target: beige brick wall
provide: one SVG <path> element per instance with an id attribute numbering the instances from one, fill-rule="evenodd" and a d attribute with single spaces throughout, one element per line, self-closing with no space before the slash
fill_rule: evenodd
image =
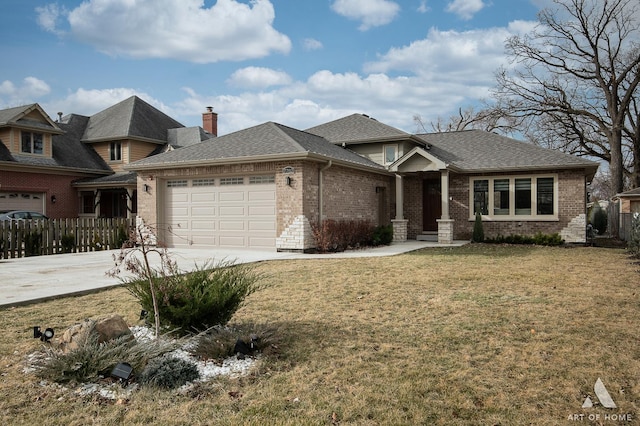
<path id="1" fill-rule="evenodd" d="M 567 171 L 559 172 L 552 170 L 540 171 L 540 174 L 551 173 L 558 175 L 558 221 L 484 221 L 484 228 L 485 236 L 490 237 L 513 234 L 530 235 L 540 232 L 548 234 L 553 233 L 561 233 L 563 229 L 567 228 L 572 220 L 580 220 L 585 211 L 584 174 L 580 171 Z M 455 220 L 453 226 L 455 239 L 471 239 L 473 227 L 473 220 L 469 219 L 469 175 L 450 173 L 450 217 Z M 404 176 L 403 183 L 405 200 L 404 215 L 408 221 L 408 239 L 415 239 L 422 231 L 422 181 L 428 175 L 420 173 L 412 176 Z M 476 176 L 499 176 L 500 174 L 484 174 Z M 504 174 L 510 176 L 514 174 Z"/>
<path id="2" fill-rule="evenodd" d="M 161 213 L 163 206 L 162 195 L 158 188 L 165 180 L 177 178 L 211 177 L 271 173 L 275 174 L 277 219 L 276 235 L 280 236 L 289 230 L 290 225 L 302 223 L 304 217 L 311 225 L 318 222 L 320 213 L 319 198 L 319 181 L 320 169 L 326 166 L 326 163 L 299 160 L 295 161 L 198 167 L 179 169 L 138 172 L 138 215 L 148 224 L 156 224 L 162 220 Z M 323 211 L 325 219 L 360 219 L 369 220 L 376 225 L 380 221 L 386 224 L 390 223 L 393 177 L 333 165 L 323 172 Z M 284 168 L 291 168 L 294 172 L 286 174 L 282 173 Z M 287 185 L 286 177 L 291 177 L 291 184 Z M 144 184 L 149 186 L 149 192 L 144 191 Z M 376 193 L 376 187 L 385 189 Z"/>

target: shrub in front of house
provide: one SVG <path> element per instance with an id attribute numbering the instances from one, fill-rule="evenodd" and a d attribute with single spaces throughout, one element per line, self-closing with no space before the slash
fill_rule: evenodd
<path id="1" fill-rule="evenodd" d="M 72 234 L 66 234 L 68 235 L 63 235 L 60 240 L 61 245 L 62 253 L 71 253 L 73 250 L 75 246 L 75 236 Z"/>
<path id="2" fill-rule="evenodd" d="M 482 216 L 481 216 L 480 212 L 476 212 L 474 225 L 473 230 L 472 238 L 472 242 L 479 243 L 483 242 L 485 240 L 484 231 L 482 220 Z"/>
<path id="3" fill-rule="evenodd" d="M 25 256 L 37 256 L 42 254 L 42 245 L 43 241 L 41 232 L 34 231 L 26 234 L 24 240 Z"/>
<path id="4" fill-rule="evenodd" d="M 389 241 L 387 244 L 391 242 L 388 237 L 390 231 L 392 240 L 393 234 L 393 230 L 391 226 L 374 227 L 369 220 L 337 220 L 327 219 L 318 224 L 312 226 L 312 230 L 316 245 L 316 250 L 321 253 L 336 252 L 340 252 L 349 249 L 354 249 L 362 247 L 385 244 L 383 241 Z"/>
<path id="5" fill-rule="evenodd" d="M 225 325 L 242 305 L 246 297 L 258 289 L 258 283 L 261 277 L 252 264 L 236 264 L 232 261 L 223 260 L 216 263 L 208 263 L 202 266 L 197 266 L 194 271 L 180 274 L 178 270 L 164 271 L 155 271 L 153 279 L 156 299 L 158 303 L 158 312 L 161 326 L 178 331 L 185 334 L 204 330 L 217 325 Z M 149 283 L 146 279 L 135 279 L 127 282 L 127 288 L 138 300 L 145 311 L 154 312 L 153 297 Z"/>
<path id="6" fill-rule="evenodd" d="M 513 234 L 506 236 L 499 235 L 494 238 L 486 238 L 483 242 L 494 244 L 510 244 L 519 245 L 517 244 L 529 245 L 558 246 L 564 244 L 564 241 L 558 233 L 550 234 L 537 233 L 532 236 Z"/>
<path id="7" fill-rule="evenodd" d="M 601 207 L 599 203 L 596 202 L 592 207 L 590 213 L 590 221 L 592 225 L 597 231 L 597 235 L 604 235 L 607 230 L 608 222 L 608 215 L 606 210 Z"/>
<path id="8" fill-rule="evenodd" d="M 372 241 L 373 246 L 385 245 L 390 245 L 393 240 L 393 225 L 389 224 L 390 225 L 380 225 L 375 228 L 373 232 Z"/>

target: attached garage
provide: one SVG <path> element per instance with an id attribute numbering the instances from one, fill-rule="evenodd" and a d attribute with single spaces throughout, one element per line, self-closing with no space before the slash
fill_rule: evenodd
<path id="1" fill-rule="evenodd" d="M 12 192 L 4 192 L 0 191 L 0 211 L 20 210 L 31 211 L 42 213 L 46 213 L 44 211 L 45 202 L 44 204 L 45 197 L 43 193 Z"/>
<path id="2" fill-rule="evenodd" d="M 261 175 L 259 176 L 243 176 L 182 179 L 167 179 L 162 183 L 164 194 L 164 219 L 162 228 L 166 229 L 165 242 L 170 247 L 254 248 L 258 249 L 275 248 L 276 238 L 276 188 L 274 175 Z"/>

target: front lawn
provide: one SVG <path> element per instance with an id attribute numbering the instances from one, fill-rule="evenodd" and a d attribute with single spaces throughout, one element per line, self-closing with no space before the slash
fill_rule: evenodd
<path id="1" fill-rule="evenodd" d="M 26 357 L 43 343 L 32 338 L 34 325 L 54 328 L 57 332 L 83 319 L 111 313 L 121 314 L 131 324 L 137 324 L 140 307 L 124 288 L 0 311 L 0 420 L 5 424 L 85 425 L 208 424 L 431 424 L 456 425 L 575 424 L 576 419 L 588 423 L 589 416 L 604 423 L 635 424 L 640 417 L 640 342 L 637 335 L 640 324 L 640 266 L 632 262 L 623 250 L 596 248 L 553 248 L 521 246 L 473 245 L 452 249 L 430 249 L 389 258 L 330 259 L 264 262 L 257 269 L 266 274 L 263 289 L 251 295 L 230 323 L 269 324 L 279 333 L 278 357 L 262 362 L 253 375 L 206 382 L 183 396 L 170 391 L 140 389 L 127 400 L 112 401 L 96 396 L 78 396 L 73 390 L 41 383 L 35 375 L 23 373 Z M 592 387 L 600 377 L 618 408 L 600 407 Z M 594 408 L 581 408 L 588 395 L 595 402 Z"/>

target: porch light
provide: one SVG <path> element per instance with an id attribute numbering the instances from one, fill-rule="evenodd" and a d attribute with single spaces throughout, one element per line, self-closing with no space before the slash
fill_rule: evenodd
<path id="1" fill-rule="evenodd" d="M 44 332 L 41 331 L 41 327 L 37 326 L 33 327 L 34 338 L 40 338 L 41 341 L 45 342 L 49 342 L 54 335 L 54 330 L 51 328 L 46 328 Z"/>
<path id="2" fill-rule="evenodd" d="M 149 193 L 150 189 L 150 186 L 146 184 L 144 184 L 143 187 L 143 189 L 145 193 Z"/>
<path id="3" fill-rule="evenodd" d="M 286 179 L 286 184 L 287 186 L 291 186 L 292 182 L 292 178 L 290 176 L 286 176 L 285 181 Z"/>
<path id="4" fill-rule="evenodd" d="M 51 203 L 56 203 L 57 199 L 55 195 L 51 195 L 50 199 L 51 201 Z"/>

